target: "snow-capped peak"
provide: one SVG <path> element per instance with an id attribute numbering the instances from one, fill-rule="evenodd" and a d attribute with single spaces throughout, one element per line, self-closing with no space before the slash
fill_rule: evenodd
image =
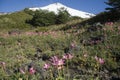
<path id="1" fill-rule="evenodd" d="M 66 6 L 58 2 L 56 3 L 50 4 L 46 6 L 42 7 L 29 8 L 30 10 L 34 10 L 32 11 L 43 9 L 41 10 L 46 10 L 55 12 L 57 14 L 59 9 L 62 8 L 66 9 L 71 16 L 78 16 L 82 18 L 89 18 L 96 15 L 89 13 L 77 10 Z"/>

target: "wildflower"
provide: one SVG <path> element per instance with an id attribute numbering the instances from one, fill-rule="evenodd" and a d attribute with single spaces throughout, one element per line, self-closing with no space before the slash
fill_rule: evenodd
<path id="1" fill-rule="evenodd" d="M 32 66 L 29 70 L 30 75 L 31 74 L 35 74 L 36 71 Z"/>
<path id="2" fill-rule="evenodd" d="M 99 62 L 100 64 L 104 64 L 104 59 L 100 58 L 99 57 Z"/>
<path id="3" fill-rule="evenodd" d="M 96 61 L 101 64 L 104 64 L 105 61 L 103 60 L 105 59 L 99 58 L 96 56 L 95 57 Z"/>
<path id="4" fill-rule="evenodd" d="M 46 64 L 48 63 L 44 64 L 44 68 L 43 66 L 44 69 L 49 69 L 50 68 L 50 64 Z"/>
<path id="5" fill-rule="evenodd" d="M 0 62 L 1 65 L 4 66 L 5 66 L 6 63 L 4 62 Z"/>
<path id="6" fill-rule="evenodd" d="M 59 66 L 64 64 L 64 60 L 63 59 L 59 59 L 57 63 L 58 67 Z"/>
<path id="7" fill-rule="evenodd" d="M 106 22 L 105 25 L 111 26 L 115 23 L 112 22 Z"/>
<path id="8" fill-rule="evenodd" d="M 75 48 L 76 44 L 75 46 L 75 43 L 71 43 L 71 48 Z"/>
<path id="9" fill-rule="evenodd" d="M 58 69 L 62 69 L 63 68 L 64 60 L 63 59 L 59 59 L 57 56 L 53 56 L 50 60 L 53 66 L 54 66 Z"/>
<path id="10" fill-rule="evenodd" d="M 59 65 L 63 65 L 64 64 L 64 60 L 62 59 L 58 59 L 58 57 L 56 56 L 54 56 L 50 59 L 52 63 L 52 65 L 58 66 Z"/>
<path id="11" fill-rule="evenodd" d="M 68 59 L 68 57 L 66 53 L 64 56 L 63 54 L 63 59 Z"/>
<path id="12" fill-rule="evenodd" d="M 5 67 L 6 63 L 4 62 L 0 62 L 0 64 L 3 68 L 5 71 Z"/>
<path id="13" fill-rule="evenodd" d="M 58 60 L 59 60 L 57 56 L 53 56 L 50 60 L 52 63 L 52 65 L 57 65 Z"/>
<path id="14" fill-rule="evenodd" d="M 68 59 L 72 59 L 73 57 L 73 55 L 72 54 L 68 54 Z"/>
<path id="15" fill-rule="evenodd" d="M 63 54 L 63 59 L 72 59 L 73 57 L 73 55 L 71 54 L 65 54 L 64 56 Z"/>

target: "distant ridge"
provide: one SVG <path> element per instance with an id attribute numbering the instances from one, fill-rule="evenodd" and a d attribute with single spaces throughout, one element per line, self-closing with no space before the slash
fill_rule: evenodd
<path id="1" fill-rule="evenodd" d="M 93 15 L 95 14 L 90 13 L 77 10 L 66 6 L 58 2 L 55 3 L 51 4 L 50 4 L 46 6 L 42 7 L 38 7 L 30 8 L 29 9 L 34 11 L 37 10 L 41 10 L 39 9 L 45 10 L 52 11 L 56 13 L 57 14 L 58 13 L 58 9 L 63 8 L 63 7 L 68 11 L 71 16 L 78 16 L 82 18 L 90 18 L 96 15 Z"/>

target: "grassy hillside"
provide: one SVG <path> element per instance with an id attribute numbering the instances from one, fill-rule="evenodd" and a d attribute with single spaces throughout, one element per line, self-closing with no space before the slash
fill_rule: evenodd
<path id="1" fill-rule="evenodd" d="M 26 20 L 28 20 L 32 18 L 32 16 L 28 14 L 23 11 L 19 11 L 21 12 L 17 12 L 5 15 L 0 15 L 0 29 L 5 29 L 16 28 L 21 29 L 30 28 L 30 25 L 28 24 L 26 24 Z"/>
<path id="2" fill-rule="evenodd" d="M 56 25 L 64 23 L 68 24 L 70 20 L 73 24 L 75 21 L 73 20 L 77 20 L 81 21 L 80 20 L 82 21 L 83 19 L 79 17 L 73 16 L 75 17 L 71 17 L 69 14 L 65 15 L 64 11 L 57 15 L 53 12 L 50 12 L 46 10 L 34 11 L 32 11 L 27 8 L 23 10 L 18 12 L 11 13 L 4 15 L 0 15 L 0 28 L 1 30 L 6 29 L 10 30 L 11 29 L 18 29 L 23 30 L 27 29 L 25 30 L 29 29 L 27 30 L 32 29 L 38 27 L 43 27 L 52 25 Z M 60 17 L 60 18 L 57 17 L 61 16 Z M 61 22 L 58 22 L 59 21 Z"/>
<path id="3" fill-rule="evenodd" d="M 6 24 L 3 25 L 2 22 L 0 25 L 2 25 L 0 28 L 5 30 L 1 30 L 0 35 L 0 80 L 119 80 L 120 78 L 120 40 L 120 22 L 118 21 L 117 21 L 112 24 L 104 24 L 84 25 L 78 24 L 82 21 L 80 20 L 76 20 L 69 22 L 65 24 L 48 26 L 49 27 L 40 27 L 21 31 L 14 29 L 11 30 L 10 28 L 6 30 L 7 29 L 2 26 L 11 25 L 15 24 L 14 25 L 13 27 L 20 26 L 18 27 L 24 28 L 31 27 L 25 23 L 23 22 L 27 19 L 33 18 L 31 16 L 23 12 L 18 12 L 17 14 L 15 13 L 10 15 L 2 16 L 1 17 L 1 23 L 5 18 Z M 24 15 L 24 18 L 20 17 L 20 15 Z M 15 16 L 19 16 L 17 18 L 13 17 Z"/>

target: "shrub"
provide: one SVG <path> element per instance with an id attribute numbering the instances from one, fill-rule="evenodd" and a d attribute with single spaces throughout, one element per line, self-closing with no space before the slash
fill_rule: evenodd
<path id="1" fill-rule="evenodd" d="M 68 21 L 69 21 L 70 17 L 70 14 L 67 12 L 68 11 L 63 8 L 61 8 L 58 13 L 57 17 L 56 18 L 56 24 L 60 24 L 65 23 Z"/>
<path id="2" fill-rule="evenodd" d="M 49 12 L 45 10 L 41 10 L 39 11 L 35 11 L 35 15 L 34 13 L 32 20 L 30 22 L 32 25 L 37 26 L 47 26 L 55 24 L 55 18 L 56 16 L 54 12 Z"/>

